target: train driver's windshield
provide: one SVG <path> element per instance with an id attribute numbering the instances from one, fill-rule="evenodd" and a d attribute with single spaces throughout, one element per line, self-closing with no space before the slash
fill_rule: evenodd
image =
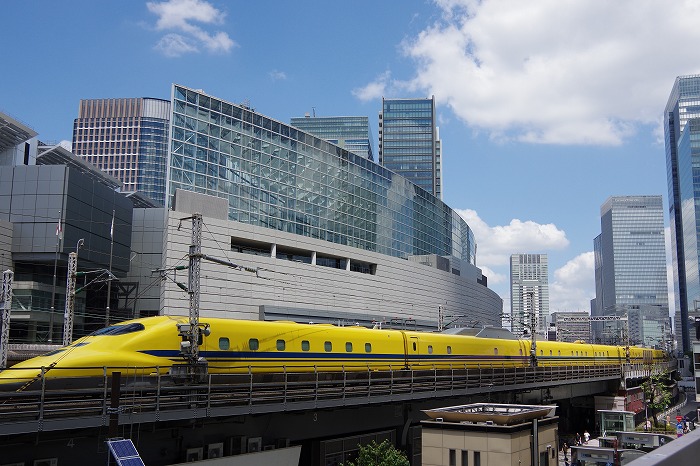
<path id="1" fill-rule="evenodd" d="M 139 323 L 130 323 L 132 324 L 120 325 L 116 325 L 100 329 L 92 333 L 91 336 L 112 335 L 122 335 L 139 331 L 145 330 L 144 324 Z"/>

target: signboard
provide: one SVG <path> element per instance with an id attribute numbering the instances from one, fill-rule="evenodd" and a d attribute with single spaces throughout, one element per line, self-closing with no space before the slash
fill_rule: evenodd
<path id="1" fill-rule="evenodd" d="M 678 422 L 676 426 L 676 428 L 677 436 L 680 437 L 683 435 L 683 424 L 682 422 Z"/>

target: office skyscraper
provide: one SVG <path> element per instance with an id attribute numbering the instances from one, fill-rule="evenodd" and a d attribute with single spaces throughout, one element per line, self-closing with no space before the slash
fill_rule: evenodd
<path id="1" fill-rule="evenodd" d="M 441 142 L 439 138 L 439 131 L 436 124 L 435 101 L 433 97 L 420 99 L 382 99 L 382 110 L 379 115 L 379 163 L 392 171 L 397 173 L 439 198 L 443 199 L 442 184 L 441 155 Z"/>
<path id="2" fill-rule="evenodd" d="M 549 313 L 548 264 L 547 254 L 512 254 L 510 260 L 511 306 L 511 331 L 518 336 L 523 336 L 525 328 L 532 327 L 533 312 L 536 320 L 535 331 L 539 334 L 544 334 L 547 324 L 547 320 Z"/>
<path id="3" fill-rule="evenodd" d="M 693 167 L 700 160 L 692 152 L 698 152 L 697 142 L 691 141 L 690 135 L 683 134 L 689 122 L 696 118 L 700 118 L 700 75 L 677 77 L 667 103 L 664 114 L 664 124 L 667 174 L 669 194 L 669 214 L 670 220 L 676 317 L 675 319 L 676 337 L 679 344 L 679 350 L 690 351 L 689 310 L 695 311 L 695 302 L 700 298 L 700 280 L 698 276 L 698 228 L 695 210 L 695 205 L 700 199 L 695 193 L 700 191 L 700 182 L 695 181 L 698 169 Z M 684 154 L 680 155 L 680 142 L 685 136 Z M 697 124 L 693 124 L 688 132 L 697 132 Z"/>
<path id="4" fill-rule="evenodd" d="M 167 166 L 167 147 L 170 112 L 170 101 L 147 98 L 120 98 L 118 99 L 97 99 L 81 100 L 78 117 L 74 122 L 72 152 L 118 179 L 124 184 L 124 191 L 129 192 L 139 191 L 160 205 L 165 205 L 165 185 Z M 198 128 L 189 128 L 193 138 Z"/>
<path id="5" fill-rule="evenodd" d="M 618 324 L 598 322 L 593 325 L 594 337 L 597 341 L 620 344 L 630 337 L 637 343 L 648 343 L 651 331 L 658 339 L 662 338 L 668 315 L 668 292 L 667 287 L 662 196 L 612 196 L 601 207 L 601 233 L 594 241 L 596 298 L 592 303 L 591 312 L 593 316 L 615 316 L 628 318 L 627 335 L 621 335 L 622 327 Z M 635 320 L 640 309 L 645 319 L 654 323 L 646 324 L 646 335 L 642 325 L 637 326 L 642 330 L 633 334 Z M 666 319 L 659 318 L 665 312 Z"/>
<path id="6" fill-rule="evenodd" d="M 304 117 L 296 117 L 291 119 L 290 124 L 295 127 L 316 136 L 356 154 L 364 157 L 374 161 L 373 148 L 374 143 L 369 124 L 368 117 L 358 116 L 320 117 L 307 115 Z"/>

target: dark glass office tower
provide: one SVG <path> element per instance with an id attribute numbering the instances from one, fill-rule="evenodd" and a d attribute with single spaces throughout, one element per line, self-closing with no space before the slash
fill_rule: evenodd
<path id="1" fill-rule="evenodd" d="M 438 198 L 442 200 L 441 144 L 436 124 L 435 101 L 433 97 L 418 99 L 382 99 L 382 110 L 379 116 L 379 163 L 424 189 Z"/>
<path id="2" fill-rule="evenodd" d="M 96 99 L 80 100 L 79 115 L 74 124 L 72 152 L 118 179 L 124 184 L 124 191 L 130 192 L 138 191 L 160 205 L 164 205 L 167 158 L 167 143 L 169 134 L 170 102 L 165 100 L 145 98 L 121 98 L 117 99 Z"/>
<path id="3" fill-rule="evenodd" d="M 295 117 L 290 120 L 291 125 L 308 133 L 312 134 L 358 155 L 374 160 L 373 151 L 373 147 L 374 143 L 367 116 L 363 116 L 313 117 L 307 114 L 305 117 Z"/>
<path id="4" fill-rule="evenodd" d="M 595 322 L 592 327 L 597 342 L 613 344 L 629 343 L 663 347 L 668 334 L 668 291 L 666 273 L 666 260 L 664 232 L 663 204 L 661 195 L 645 196 L 612 196 L 601 207 L 601 234 L 594 240 L 595 258 L 596 306 L 592 310 L 593 317 L 614 316 L 627 318 L 628 323 L 611 321 L 607 322 Z"/>
<path id="5" fill-rule="evenodd" d="M 697 272 L 688 277 L 688 264 L 697 271 L 699 258 L 696 252 L 698 240 L 697 235 L 698 229 L 695 218 L 695 205 L 700 199 L 700 179 L 700 169 L 695 167 L 700 161 L 689 152 L 685 154 L 686 163 L 681 166 L 680 159 L 679 146 L 688 122 L 695 118 L 700 118 L 700 75 L 677 77 L 667 103 L 664 114 L 665 143 L 669 197 L 669 212 L 671 235 L 676 316 L 675 322 L 676 336 L 679 343 L 679 349 L 685 352 L 690 351 L 689 311 L 695 311 L 696 303 L 700 299 L 698 283 L 689 283 L 690 279 L 698 281 Z M 686 149 L 693 150 L 689 134 Z M 683 202 L 692 200 L 691 204 L 684 206 Z M 682 183 L 686 187 L 683 194 L 681 190 Z M 694 164 L 688 162 L 695 159 Z M 691 186 L 696 186 L 691 192 Z M 685 251 L 688 246 L 691 250 Z"/>

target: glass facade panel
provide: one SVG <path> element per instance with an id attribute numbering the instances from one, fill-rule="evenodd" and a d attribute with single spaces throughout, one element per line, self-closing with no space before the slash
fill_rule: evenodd
<path id="1" fill-rule="evenodd" d="M 475 247 L 473 233 L 461 217 L 436 197 L 395 173 L 362 157 L 312 135 L 266 118 L 236 104 L 224 103 L 218 108 L 231 110 L 231 115 L 221 114 L 211 107 L 202 107 L 203 103 L 212 102 L 196 92 L 176 85 L 172 105 L 172 138 L 168 205 L 172 206 L 174 193 L 177 188 L 227 198 L 229 205 L 229 219 L 258 226 L 280 230 L 398 257 L 427 254 L 456 257 L 475 264 Z M 187 138 L 188 105 L 195 106 L 197 122 L 191 127 L 200 128 L 200 123 L 208 123 L 208 136 L 199 131 Z M 222 140 L 223 129 L 232 129 L 231 142 Z M 194 154 L 179 150 L 185 144 L 195 146 Z M 219 137 L 212 136 L 212 125 L 220 126 Z M 186 101 L 181 101 L 178 96 L 187 96 Z"/>

